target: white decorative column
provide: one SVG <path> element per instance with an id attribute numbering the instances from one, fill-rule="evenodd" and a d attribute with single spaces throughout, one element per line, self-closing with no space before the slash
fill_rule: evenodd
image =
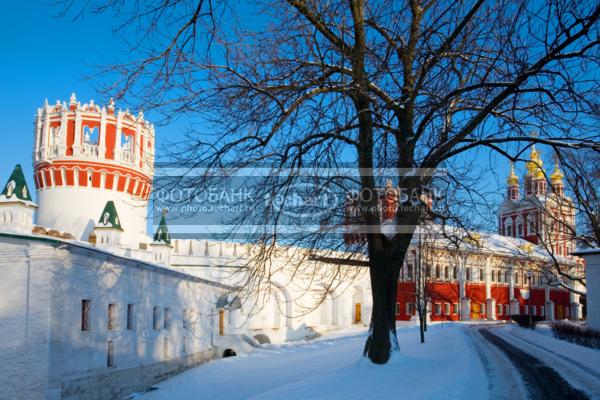
<path id="1" fill-rule="evenodd" d="M 78 106 L 75 112 L 75 126 L 74 133 L 73 152 L 73 156 L 76 157 L 81 155 L 82 145 L 81 147 L 82 139 L 82 112 L 81 107 Z"/>
<path id="2" fill-rule="evenodd" d="M 588 326 L 593 329 L 600 330 L 600 248 L 592 248 L 571 253 L 574 255 L 583 257 L 585 264 L 586 289 L 587 315 Z"/>
<path id="3" fill-rule="evenodd" d="M 581 314 L 581 305 L 579 301 L 580 296 L 574 292 L 570 292 L 570 308 L 569 319 L 577 321 L 581 319 L 582 315 Z"/>
<path id="4" fill-rule="evenodd" d="M 459 260 L 458 264 L 459 272 L 458 270 L 459 290 L 459 297 L 460 299 L 464 298 L 466 293 L 465 286 L 465 275 L 466 257 L 460 257 Z"/>
<path id="5" fill-rule="evenodd" d="M 470 300 L 466 296 L 466 274 L 467 256 L 464 256 L 459 259 L 459 284 L 460 306 L 460 318 L 462 321 L 466 321 L 470 320 Z"/>
<path id="6" fill-rule="evenodd" d="M 142 132 L 140 123 L 136 121 L 136 131 L 134 141 L 134 146 L 132 146 L 132 160 L 133 164 L 137 167 L 139 166 L 140 155 L 141 141 Z"/>
<path id="7" fill-rule="evenodd" d="M 114 160 L 120 163 L 121 159 L 121 155 L 122 149 L 121 151 L 122 133 L 122 112 L 118 111 L 116 119 L 116 133 L 114 151 Z"/>
<path id="8" fill-rule="evenodd" d="M 518 301 L 515 297 L 515 272 L 514 267 L 511 266 L 509 273 L 509 288 L 510 310 L 510 315 L 520 314 L 520 305 Z"/>
<path id="9" fill-rule="evenodd" d="M 496 320 L 496 300 L 492 298 L 491 291 L 491 256 L 486 257 L 485 270 L 485 284 L 486 306 L 486 316 L 487 320 Z"/>
<path id="10" fill-rule="evenodd" d="M 66 107 L 62 107 L 61 112 L 61 118 L 59 134 L 59 140 L 58 145 L 57 152 L 56 156 L 60 157 L 64 157 L 66 155 L 67 141 L 67 129 L 68 121 L 67 117 L 68 111 Z"/>
<path id="11" fill-rule="evenodd" d="M 545 319 L 551 321 L 555 320 L 554 315 L 554 303 L 551 301 L 550 296 L 550 287 L 547 283 L 545 289 Z"/>
<path id="12" fill-rule="evenodd" d="M 50 108 L 48 103 L 46 99 L 44 106 L 43 117 L 44 121 L 43 123 L 41 140 L 40 147 L 40 159 L 47 159 L 47 151 L 49 134 L 50 118 L 49 114 Z"/>
<path id="13" fill-rule="evenodd" d="M 106 108 L 102 106 L 101 113 L 100 126 L 98 136 L 98 160 L 105 160 L 106 148 L 106 135 L 107 115 Z"/>
<path id="14" fill-rule="evenodd" d="M 42 127 L 42 109 L 38 108 L 36 115 L 36 118 L 34 126 L 34 150 L 33 159 L 35 163 L 40 159 L 40 151 L 39 153 L 41 141 Z"/>

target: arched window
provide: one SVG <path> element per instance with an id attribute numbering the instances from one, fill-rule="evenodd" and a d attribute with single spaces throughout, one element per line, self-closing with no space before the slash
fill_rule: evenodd
<path id="1" fill-rule="evenodd" d="M 467 267 L 466 270 L 466 280 L 469 281 L 472 279 L 471 274 L 471 267 Z"/>
<path id="2" fill-rule="evenodd" d="M 459 267 L 455 266 L 453 268 L 453 279 L 458 279 L 458 268 Z"/>
<path id="3" fill-rule="evenodd" d="M 496 282 L 496 270 L 492 269 L 491 274 L 491 280 L 492 282 Z"/>
<path id="4" fill-rule="evenodd" d="M 426 265 L 426 276 L 427 278 L 431 277 L 431 272 L 432 274 L 431 267 L 430 265 Z"/>
<path id="5" fill-rule="evenodd" d="M 437 264 L 435 268 L 436 274 L 436 279 L 440 279 L 441 277 L 441 273 L 439 264 L 438 266 Z"/>
<path id="6" fill-rule="evenodd" d="M 449 267 L 447 266 L 445 266 L 444 271 L 444 279 L 448 280 L 449 278 Z"/>
<path id="7" fill-rule="evenodd" d="M 516 219 L 516 233 L 518 237 L 523 237 L 524 235 L 524 223 L 523 218 L 522 216 L 518 216 Z"/>
<path id="8" fill-rule="evenodd" d="M 485 272 L 483 268 L 480 268 L 479 271 L 479 279 L 480 281 L 484 281 L 485 277 Z"/>
<path id="9" fill-rule="evenodd" d="M 509 217 L 505 219 L 504 226 L 504 231 L 505 236 L 513 236 L 512 225 L 512 219 L 513 218 Z"/>
<path id="10" fill-rule="evenodd" d="M 530 214 L 526 216 L 527 234 L 529 236 L 534 235 L 536 230 L 535 225 L 535 216 L 531 214 Z"/>

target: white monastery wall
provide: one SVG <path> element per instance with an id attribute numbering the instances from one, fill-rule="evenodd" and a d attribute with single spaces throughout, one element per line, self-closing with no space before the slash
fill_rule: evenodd
<path id="1" fill-rule="evenodd" d="M 0 398 L 96 399 L 116 398 L 130 392 L 147 389 L 149 385 L 184 369 L 214 357 L 216 301 L 226 288 L 210 284 L 197 278 L 153 265 L 119 257 L 94 249 L 57 240 L 1 235 L 0 242 L 2 249 L 0 264 L 3 274 L 0 285 L 3 295 L 0 330 L 7 339 L 0 351 L 2 383 L 0 387 Z M 90 300 L 89 330 L 82 331 L 82 299 Z M 114 366 L 107 365 L 109 339 L 114 345 Z M 128 303 L 133 305 L 131 326 L 127 326 Z M 113 326 L 109 328 L 109 304 L 115 304 L 113 311 Z M 154 307 L 158 307 L 158 326 L 154 325 Z M 186 310 L 186 322 L 184 327 L 184 310 Z M 165 315 L 170 322 L 165 325 Z"/>
<path id="2" fill-rule="evenodd" d="M 266 282 L 260 284 L 260 293 L 240 293 L 241 309 L 236 313 L 232 313 L 226 324 L 226 331 L 254 337 L 259 334 L 266 335 L 272 343 L 302 339 L 311 329 L 320 332 L 350 327 L 354 325 L 368 326 L 372 307 L 368 269 L 359 267 L 343 266 L 347 276 L 335 279 L 331 279 L 337 266 L 300 258 L 299 254 L 303 250 L 292 248 L 282 248 L 272 260 L 270 284 Z M 224 283 L 231 286 L 242 286 L 247 278 L 243 267 L 252 262 L 252 249 L 245 245 L 220 242 L 191 240 L 179 240 L 170 259 L 172 268 L 210 280 Z M 309 264 L 299 268 L 318 272 L 306 274 L 297 273 L 292 277 L 296 263 Z M 323 300 L 325 291 L 333 280 L 334 283 Z"/>

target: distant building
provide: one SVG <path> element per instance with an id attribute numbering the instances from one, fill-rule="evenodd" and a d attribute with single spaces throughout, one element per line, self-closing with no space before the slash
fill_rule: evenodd
<path id="1" fill-rule="evenodd" d="M 576 282 L 557 275 L 554 263 L 558 263 L 562 271 L 580 277 L 585 276 L 582 260 L 569 255 L 575 248 L 574 206 L 571 199 L 565 196 L 562 172 L 557 163 L 548 178 L 545 174 L 540 154 L 533 146 L 526 166 L 525 189 L 522 194 L 512 164 L 507 183 L 507 195 L 498 212 L 499 234 L 480 232 L 466 232 L 455 228 L 426 224 L 417 229 L 400 273 L 396 309 L 396 320 L 405 321 L 416 318 L 417 273 L 422 273 L 427 280 L 428 317 L 434 321 L 507 320 L 514 314 L 531 314 L 550 320 L 567 318 L 582 319 L 582 308 L 579 295 L 566 288 L 572 288 L 585 293 L 585 288 Z M 392 226 L 397 207 L 399 194 L 389 181 L 387 187 L 379 191 L 382 220 L 382 232 Z M 350 195 L 346 205 L 346 241 L 350 243 L 363 241 L 364 237 L 353 227 L 361 224 L 358 200 Z M 432 207 L 432 196 L 427 195 L 420 198 L 425 206 Z M 546 188 L 547 177 L 551 183 L 551 191 Z M 531 271 L 531 291 L 527 271 Z"/>

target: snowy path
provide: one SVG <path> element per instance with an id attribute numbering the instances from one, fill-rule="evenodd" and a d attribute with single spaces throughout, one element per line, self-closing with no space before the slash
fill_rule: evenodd
<path id="1" fill-rule="evenodd" d="M 543 362 L 542 359 L 532 356 L 528 351 L 524 351 L 505 338 L 502 338 L 492 331 L 496 332 L 500 330 L 491 326 L 483 326 L 478 330 L 484 338 L 491 344 L 504 352 L 513 364 L 515 369 L 519 371 L 525 384 L 529 398 L 552 400 L 561 400 L 565 399 L 574 400 L 583 400 L 588 399 L 585 394 L 575 388 L 567 381 L 555 370 Z"/>
<path id="2" fill-rule="evenodd" d="M 514 400 L 529 399 L 528 392 L 523 382 L 521 375 L 514 365 L 504 352 L 497 347 L 490 344 L 480 333 L 480 329 L 487 329 L 488 327 L 484 325 L 470 325 L 465 330 L 472 342 L 475 349 L 479 355 L 488 379 L 490 398 L 501 400 L 507 399 Z"/>
<path id="3" fill-rule="evenodd" d="M 248 355 L 212 361 L 159 384 L 157 390 L 139 396 L 136 400 L 237 399 L 404 399 L 488 399 L 488 382 L 482 365 L 472 343 L 464 332 L 465 327 L 453 324 L 431 326 L 427 336 L 427 344 L 419 344 L 417 328 L 399 328 L 398 337 L 403 353 L 384 366 L 374 365 L 360 357 L 365 338 L 365 332 L 337 338 L 327 338 L 308 343 L 288 344 L 257 349 Z"/>
<path id="4" fill-rule="evenodd" d="M 600 352 L 539 334 L 531 331 L 511 326 L 494 330 L 495 334 L 506 340 L 519 349 L 542 361 L 547 366 L 556 371 L 575 388 L 584 392 L 589 398 L 600 399 Z"/>

